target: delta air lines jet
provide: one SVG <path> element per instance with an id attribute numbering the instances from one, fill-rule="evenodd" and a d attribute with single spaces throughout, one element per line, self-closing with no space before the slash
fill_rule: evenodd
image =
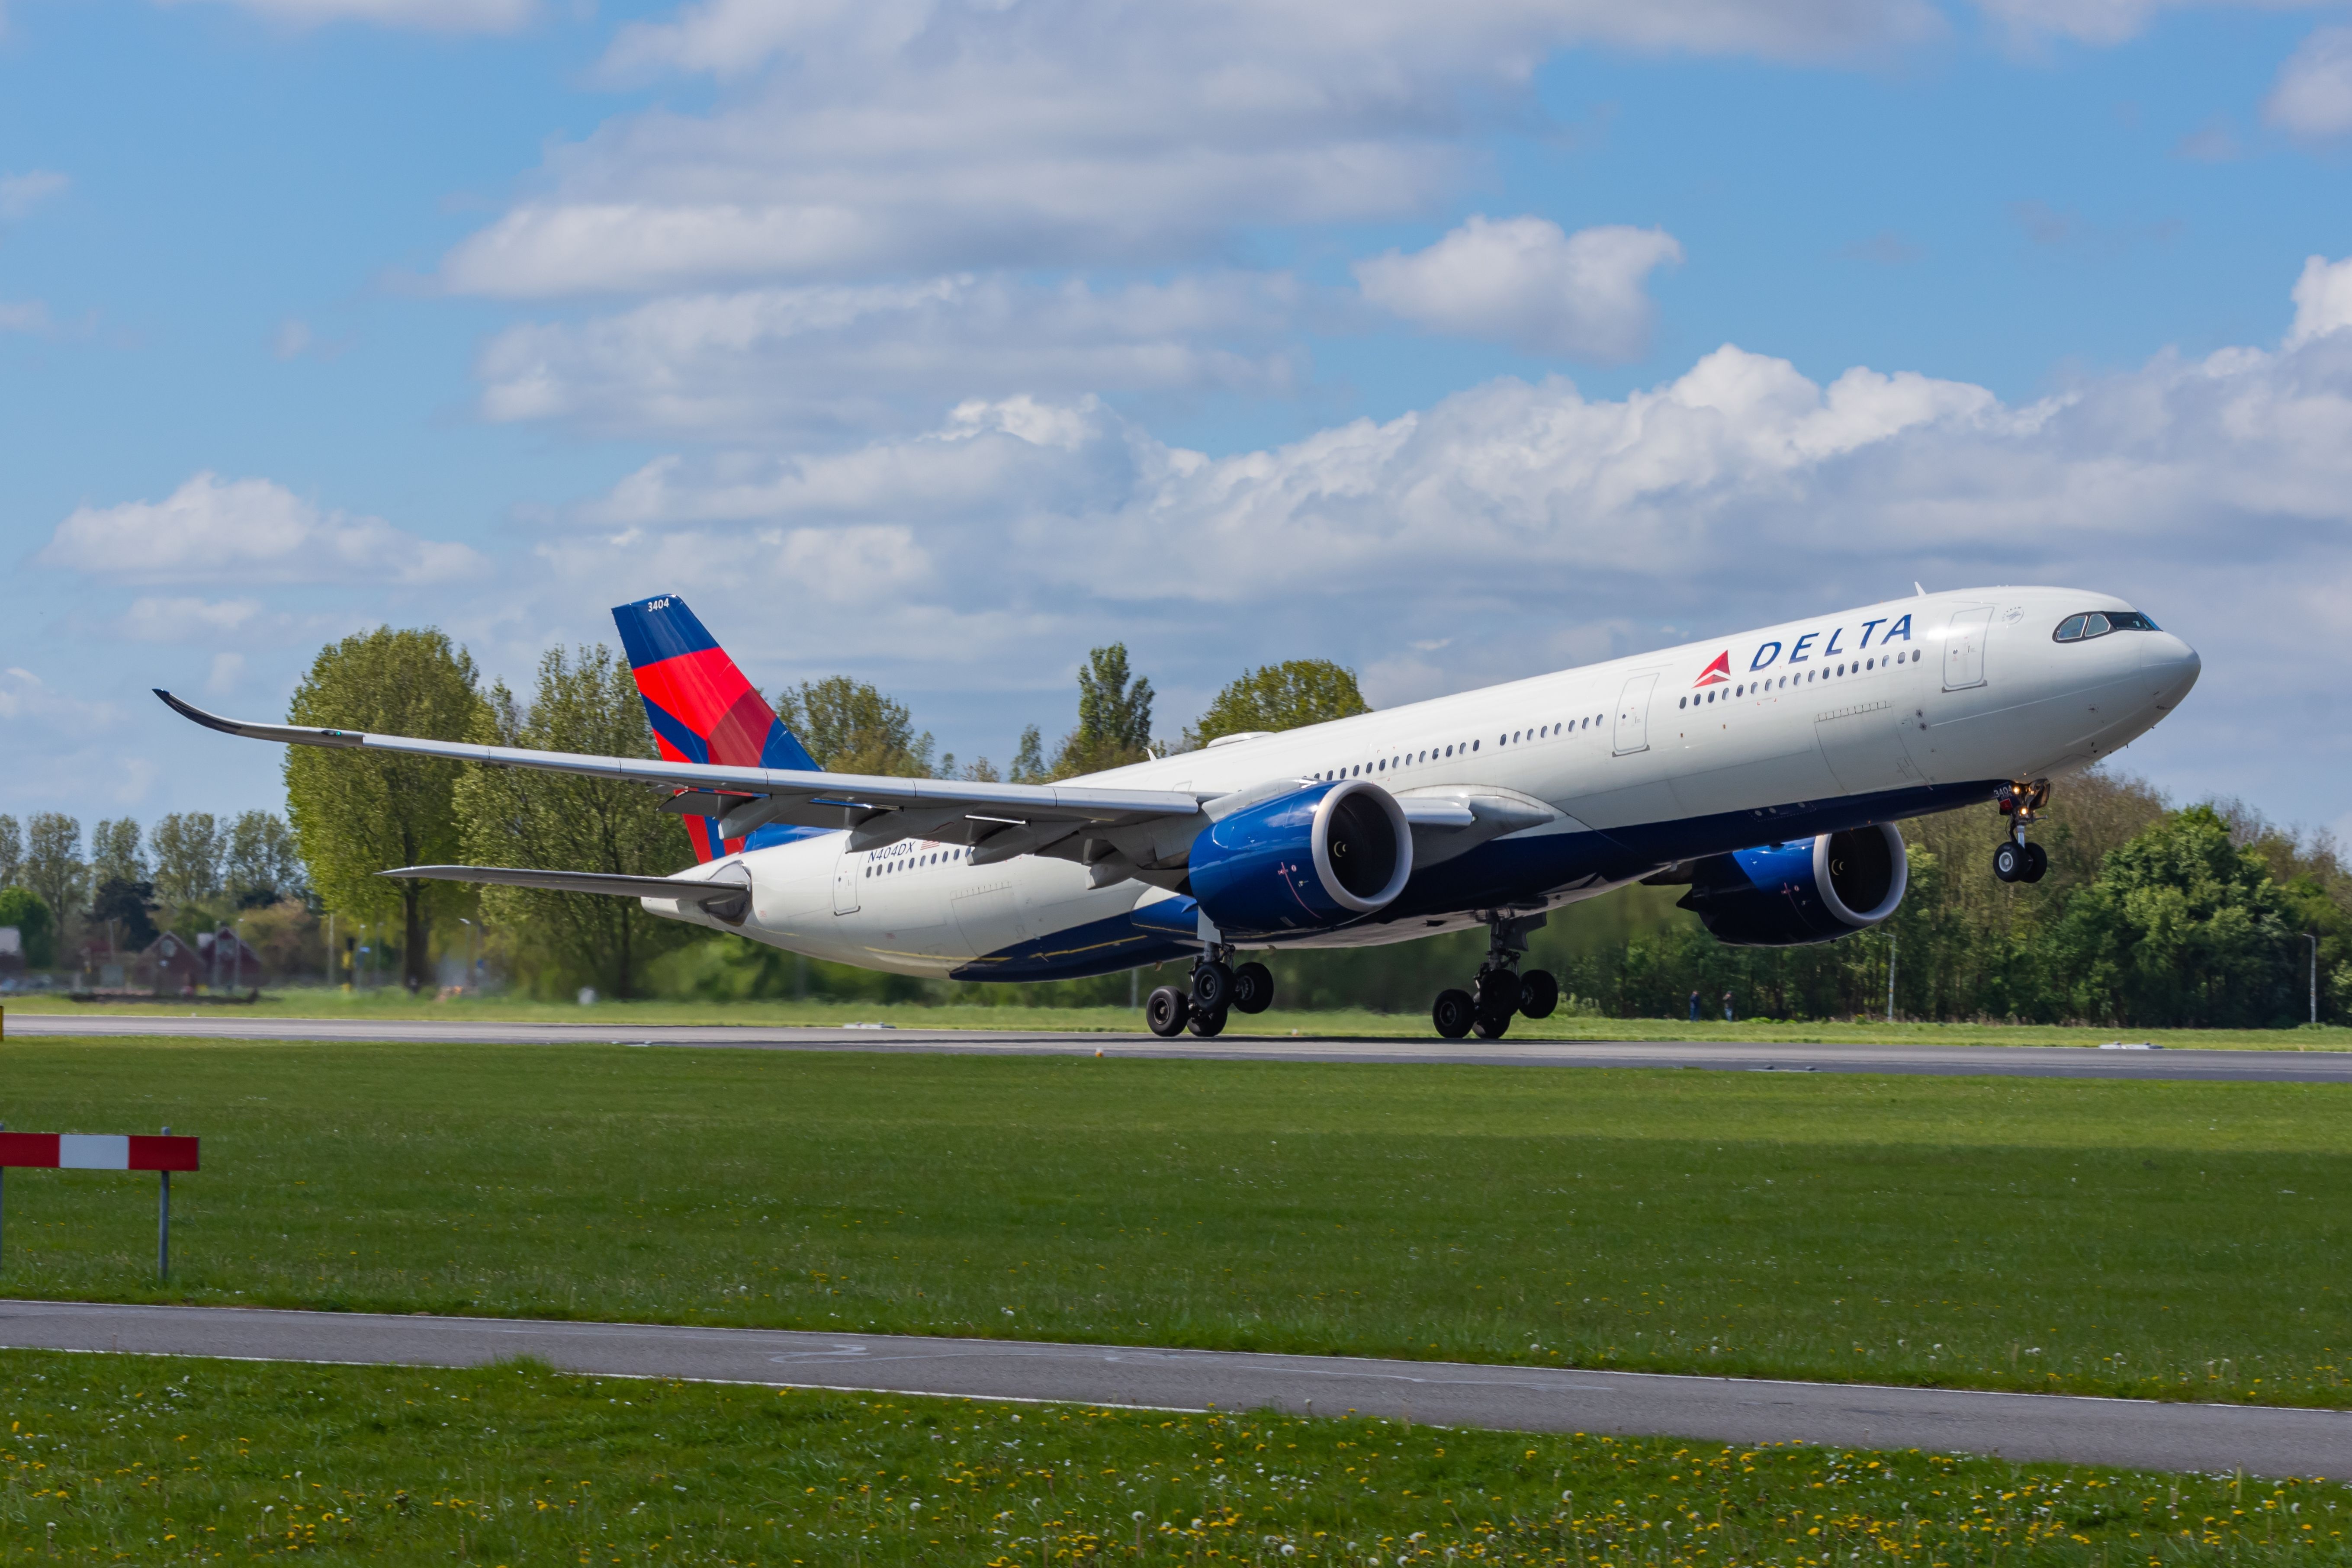
<path id="1" fill-rule="evenodd" d="M 1093 975 L 1190 957 L 1191 985 L 1155 990 L 1146 1011 L 1155 1033 L 1210 1036 L 1272 1002 L 1271 974 L 1244 952 L 1388 943 L 1483 924 L 1490 949 L 1469 989 L 1443 992 L 1432 1015 L 1441 1036 L 1500 1037 L 1515 1016 L 1546 1016 L 1559 997 L 1552 976 L 1518 968 L 1528 933 L 1554 909 L 1640 880 L 1687 886 L 1680 903 L 1730 944 L 1784 945 L 1830 941 L 1885 921 L 1904 898 L 1907 863 L 1896 820 L 1995 799 L 2010 821 L 1994 865 L 2003 880 L 2038 880 L 2047 861 L 2026 833 L 2054 777 L 2089 766 L 2150 729 L 2187 695 L 2200 671 L 2196 652 L 2116 598 L 2069 589 L 1996 587 L 1895 600 L 1277 733 L 1229 734 L 1201 749 L 1055 784 L 1031 785 L 827 773 L 817 766 L 678 596 L 653 597 L 614 611 L 660 757 L 590 756 L 223 720 L 159 690 L 186 718 L 232 734 L 288 743 L 392 752 L 639 781 L 683 820 L 698 864 L 668 879 L 512 868 L 423 866 L 383 873 L 637 898 L 647 911 L 824 959 L 916 975 L 1010 982 Z"/>

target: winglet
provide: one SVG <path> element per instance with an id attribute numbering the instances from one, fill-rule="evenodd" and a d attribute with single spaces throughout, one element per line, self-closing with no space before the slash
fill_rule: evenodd
<path id="1" fill-rule="evenodd" d="M 257 723 L 230 720 L 200 710 L 163 689 L 151 689 L 171 710 L 206 728 L 236 736 L 291 743 L 356 747 L 365 744 L 365 736 L 360 732 Z"/>

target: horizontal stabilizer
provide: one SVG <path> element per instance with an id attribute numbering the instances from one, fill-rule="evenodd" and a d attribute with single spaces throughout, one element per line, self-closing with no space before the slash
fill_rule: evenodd
<path id="1" fill-rule="evenodd" d="M 555 891 L 635 898 L 676 899 L 695 903 L 710 904 L 745 897 L 751 891 L 747 879 L 710 880 L 530 868 L 439 865 L 400 868 L 377 873 L 386 878 L 431 879 L 513 886 Z"/>

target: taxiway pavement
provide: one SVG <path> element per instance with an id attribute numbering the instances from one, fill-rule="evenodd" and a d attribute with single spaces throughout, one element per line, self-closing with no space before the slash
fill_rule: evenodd
<path id="1" fill-rule="evenodd" d="M 1277 1408 L 1296 1414 L 1373 1415 L 1448 1426 L 1937 1450 L 2149 1468 L 2352 1479 L 2352 1412 L 1364 1359 L 1037 1342 L 638 1324 L 0 1300 L 0 1346 L 68 1351 L 342 1363 L 462 1366 L 528 1355 L 579 1373 L 1009 1400 L 1050 1401 L 1184 1410 Z"/>

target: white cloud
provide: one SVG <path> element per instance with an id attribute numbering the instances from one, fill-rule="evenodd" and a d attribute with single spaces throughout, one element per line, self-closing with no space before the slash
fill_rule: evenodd
<path id="1" fill-rule="evenodd" d="M 803 281 L 1031 267 L 1197 262 L 1244 227 L 1414 215 L 1435 204 L 1470 163 L 1469 132 L 1526 98 L 1536 66 L 1573 44 L 1812 59 L 1874 55 L 1938 30 L 1940 15 L 1923 0 L 1820 0 L 1794 6 L 1727 0 L 1666 0 L 1630 6 L 1601 0 L 1473 0 L 1443 8 L 1397 0 L 1213 0 L 1191 5 L 1108 7 L 1061 0 L 998 5 L 933 0 L 773 5 L 762 0 L 712 0 L 667 22 L 623 28 L 607 64 L 614 73 L 708 72 L 725 79 L 719 106 L 704 116 L 659 110 L 625 117 L 552 153 L 539 189 L 445 258 L 444 281 L 461 292 L 521 297 L 689 289 L 743 279 Z"/>
<path id="2" fill-rule="evenodd" d="M 42 203 L 66 191 L 72 184 L 67 175 L 54 171 L 36 170 L 22 174 L 0 175 L 0 221 L 13 221 L 23 217 Z"/>
<path id="3" fill-rule="evenodd" d="M 45 303 L 37 300 L 0 301 L 0 332 L 47 333 L 54 325 Z"/>
<path id="4" fill-rule="evenodd" d="M 2309 257 L 2291 293 L 2296 310 L 2287 341 L 2290 347 L 2298 346 L 2352 324 L 2352 258 L 2332 263 L 2321 256 Z"/>
<path id="5" fill-rule="evenodd" d="M 822 286 L 663 298 L 618 315 L 579 322 L 517 326 L 494 338 L 479 360 L 485 413 L 499 420 L 569 416 L 605 428 L 725 431 L 861 428 L 909 423 L 897 409 L 911 400 L 933 412 L 943 391 L 989 396 L 1213 389 L 1261 393 L 1287 389 L 1297 374 L 1288 351 L 1271 346 L 1286 327 L 1295 290 L 1285 278 L 1218 275 L 1099 290 L 1076 280 L 1051 289 L 965 276 L 903 285 Z"/>
<path id="6" fill-rule="evenodd" d="M 2352 27 L 2331 26 L 2314 30 L 2284 65 L 2263 109 L 2267 121 L 2298 136 L 2322 140 L 2352 132 Z"/>
<path id="7" fill-rule="evenodd" d="M 1646 347 L 1654 310 L 1644 287 L 1651 270 L 1683 259 L 1680 244 L 1662 230 L 1615 226 L 1586 228 L 1570 237 L 1551 222 L 1528 216 L 1493 222 L 1478 215 L 1420 253 L 1393 252 L 1355 264 L 1354 272 L 1370 303 L 1433 331 L 1507 343 L 1528 353 L 1598 361 L 1637 359 Z"/>
<path id="8" fill-rule="evenodd" d="M 221 0 L 285 26 L 308 26 L 347 21 L 441 34 L 500 34 L 513 32 L 530 24 L 540 14 L 537 0 Z M 164 5 L 187 4 L 191 0 L 158 0 Z"/>
<path id="9" fill-rule="evenodd" d="M 164 596 L 146 595 L 136 599 L 118 622 L 117 634 L 131 641 L 160 643 L 212 643 L 249 629 L 263 617 L 261 601 L 249 597 L 217 601 L 185 595 Z"/>
<path id="10" fill-rule="evenodd" d="M 422 540 L 373 518 L 325 510 L 267 479 L 224 480 L 210 472 L 198 472 L 161 502 L 134 501 L 100 509 L 84 504 L 59 524 L 37 563 L 117 579 L 276 583 L 342 581 L 378 584 L 414 584 L 457 579 L 481 568 L 482 559 L 466 544 Z"/>

